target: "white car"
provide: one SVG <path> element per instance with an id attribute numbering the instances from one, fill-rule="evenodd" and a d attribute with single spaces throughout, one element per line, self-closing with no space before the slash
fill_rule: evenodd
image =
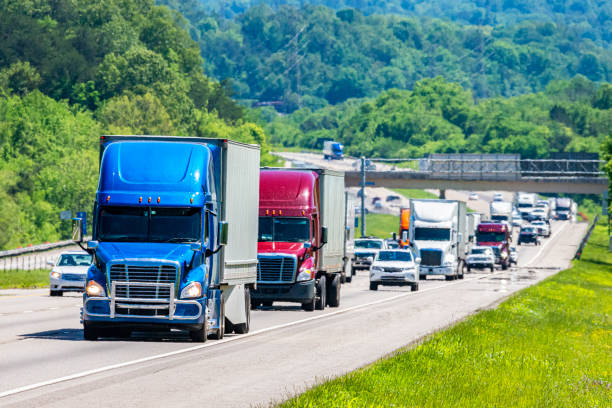
<path id="1" fill-rule="evenodd" d="M 523 221 L 522 216 L 521 218 L 520 215 L 517 217 L 513 216 L 512 218 L 511 225 L 514 227 L 519 227 L 522 225 Z"/>
<path id="2" fill-rule="evenodd" d="M 516 265 L 518 261 L 518 252 L 515 246 L 511 246 L 510 249 L 510 255 L 511 265 L 512 263 Z"/>
<path id="3" fill-rule="evenodd" d="M 50 262 L 53 267 L 50 273 L 50 296 L 62 296 L 64 292 L 82 292 L 85 287 L 87 272 L 92 262 L 92 255 L 79 251 L 63 252 L 56 262 Z"/>
<path id="4" fill-rule="evenodd" d="M 495 193 L 493 196 L 493 201 L 504 201 L 504 198 L 502 193 Z"/>
<path id="5" fill-rule="evenodd" d="M 491 247 L 487 246 L 474 246 L 471 250 L 467 257 L 466 262 L 468 272 L 473 268 L 484 269 L 488 267 L 492 273 L 495 268 L 495 255 Z"/>
<path id="6" fill-rule="evenodd" d="M 375 237 L 362 237 L 364 238 L 355 239 L 354 243 L 355 255 L 355 259 L 353 265 L 353 270 L 369 269 L 379 251 L 387 248 L 385 240 Z"/>
<path id="7" fill-rule="evenodd" d="M 478 194 L 473 192 L 471 194 L 470 192 L 468 199 L 471 200 L 478 200 L 479 198 Z"/>
<path id="8" fill-rule="evenodd" d="M 372 264 L 370 270 L 370 290 L 377 290 L 379 285 L 388 286 L 411 286 L 411 291 L 417 291 L 419 279 L 418 266 L 420 260 L 414 257 L 411 251 L 402 249 L 384 250 L 379 251 Z"/>
<path id="9" fill-rule="evenodd" d="M 550 237 L 551 234 L 550 227 L 545 221 L 537 220 L 532 222 L 531 221 L 531 226 L 537 229 L 538 235 L 546 237 Z"/>

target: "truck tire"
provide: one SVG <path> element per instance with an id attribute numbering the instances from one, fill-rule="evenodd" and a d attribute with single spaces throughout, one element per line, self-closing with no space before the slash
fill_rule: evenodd
<path id="1" fill-rule="evenodd" d="M 353 271 L 352 264 L 351 262 L 347 262 L 347 264 L 344 269 L 344 282 L 341 283 L 351 283 L 352 281 Z"/>
<path id="2" fill-rule="evenodd" d="M 90 326 L 87 322 L 83 322 L 83 336 L 85 340 L 90 341 L 94 341 L 98 340 L 99 334 L 99 332 L 97 328 Z"/>
<path id="3" fill-rule="evenodd" d="M 210 336 L 210 339 L 216 340 L 220 340 L 223 339 L 225 332 L 225 325 L 226 321 L 225 317 L 224 302 L 223 298 L 221 295 L 220 305 L 219 316 L 218 314 L 219 327 L 215 332 L 215 333 Z"/>
<path id="4" fill-rule="evenodd" d="M 419 275 L 419 280 L 425 280 L 427 279 L 427 275 Z"/>
<path id="5" fill-rule="evenodd" d="M 378 284 L 373 282 L 370 282 L 369 287 L 370 290 L 377 291 L 378 287 Z"/>
<path id="6" fill-rule="evenodd" d="M 471 268 L 468 264 L 467 268 L 467 272 L 471 272 Z"/>
<path id="7" fill-rule="evenodd" d="M 493 263 L 490 267 L 490 271 L 492 274 L 495 270 L 495 267 Z"/>
<path id="8" fill-rule="evenodd" d="M 251 301 L 249 288 L 245 288 L 245 304 L 246 322 L 234 325 L 234 332 L 237 334 L 245 334 L 249 332 L 250 328 L 250 309 L 251 309 L 250 305 Z"/>
<path id="9" fill-rule="evenodd" d="M 341 292 L 341 288 L 340 275 L 335 273 L 329 280 L 329 284 L 327 287 L 327 304 L 331 307 L 339 307 L 340 303 Z"/>
<path id="10" fill-rule="evenodd" d="M 315 295 L 311 301 L 304 303 L 302 303 L 302 309 L 306 311 L 310 311 L 310 312 L 315 310 L 316 297 L 316 293 Z"/>
<path id="11" fill-rule="evenodd" d="M 457 273 L 456 279 L 464 279 L 464 266 L 463 262 L 460 262 L 458 266 Z"/>
<path id="12" fill-rule="evenodd" d="M 205 311 L 203 318 L 204 317 L 202 326 L 198 329 L 189 331 L 190 338 L 194 342 L 202 343 L 206 342 L 207 338 L 208 318 Z"/>
<path id="13" fill-rule="evenodd" d="M 447 281 L 451 281 L 455 279 L 456 277 L 456 275 L 445 275 L 445 280 Z"/>
<path id="14" fill-rule="evenodd" d="M 508 264 L 509 263 L 505 262 L 503 264 L 502 262 L 501 268 L 502 266 L 502 270 L 507 270 L 508 268 Z"/>
<path id="15" fill-rule="evenodd" d="M 326 303 L 327 288 L 326 287 L 326 280 L 327 280 L 325 275 L 322 275 L 319 280 L 316 292 L 320 296 L 316 297 L 315 308 L 317 310 L 324 310 Z"/>
<path id="16" fill-rule="evenodd" d="M 418 291 L 419 287 L 419 285 L 418 284 L 415 284 L 411 285 L 411 291 L 413 292 Z"/>

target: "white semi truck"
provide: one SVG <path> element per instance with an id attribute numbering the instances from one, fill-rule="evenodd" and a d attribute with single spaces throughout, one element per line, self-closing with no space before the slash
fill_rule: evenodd
<path id="1" fill-rule="evenodd" d="M 537 195 L 533 193 L 517 193 L 516 200 L 516 204 L 517 208 L 521 215 L 522 219 L 528 219 L 529 215 L 534 208 L 537 200 Z"/>
<path id="2" fill-rule="evenodd" d="M 410 241 L 421 258 L 419 273 L 421 280 L 426 279 L 427 275 L 444 275 L 446 280 L 462 279 L 466 256 L 469 244 L 469 234 L 467 228 L 467 214 L 465 202 L 450 200 L 411 199 L 410 204 L 411 217 L 410 234 Z"/>
<path id="3" fill-rule="evenodd" d="M 510 225 L 512 218 L 512 212 L 513 206 L 511 202 L 503 201 L 492 201 L 490 204 L 490 213 L 491 221 L 499 223 L 500 222 L 506 223 Z"/>

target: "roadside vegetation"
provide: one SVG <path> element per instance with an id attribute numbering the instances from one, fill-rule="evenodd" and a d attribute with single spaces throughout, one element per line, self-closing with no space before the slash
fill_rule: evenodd
<path id="1" fill-rule="evenodd" d="M 495 309 L 479 313 L 449 329 L 435 334 L 413 349 L 405 350 L 357 371 L 320 385 L 284 403 L 280 407 L 339 407 L 394 406 L 445 407 L 467 406 L 472 407 L 600 407 L 609 406 L 612 381 L 610 342 L 612 331 L 612 254 L 608 250 L 607 229 L 597 225 L 580 261 L 575 261 L 571 268 L 513 296 Z"/>
<path id="2" fill-rule="evenodd" d="M 396 215 L 384 214 L 370 213 L 366 215 L 366 236 L 374 236 L 385 239 L 392 237 L 392 233 L 398 231 L 399 227 L 399 217 Z M 361 228 L 359 225 L 356 229 L 355 235 L 357 238 L 361 237 Z M 361 222 L 361 218 L 359 218 L 359 222 Z"/>
<path id="3" fill-rule="evenodd" d="M 403 196 L 407 198 L 422 199 L 439 199 L 438 195 L 429 192 L 424 190 L 416 189 L 394 189 L 394 191 Z"/>
<path id="4" fill-rule="evenodd" d="M 29 288 L 41 288 L 49 286 L 49 277 L 50 269 L 39 269 L 37 270 L 14 270 L 8 271 L 0 270 L 0 289 Z"/>

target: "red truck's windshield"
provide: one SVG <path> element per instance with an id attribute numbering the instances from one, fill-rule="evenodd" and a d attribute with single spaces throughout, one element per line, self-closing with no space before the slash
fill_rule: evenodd
<path id="1" fill-rule="evenodd" d="M 477 232 L 477 241 L 480 242 L 501 242 L 506 240 L 506 234 L 503 232 Z"/>
<path id="2" fill-rule="evenodd" d="M 259 233 L 258 242 L 305 242 L 310 241 L 310 233 L 309 218 L 276 217 L 259 217 Z"/>

